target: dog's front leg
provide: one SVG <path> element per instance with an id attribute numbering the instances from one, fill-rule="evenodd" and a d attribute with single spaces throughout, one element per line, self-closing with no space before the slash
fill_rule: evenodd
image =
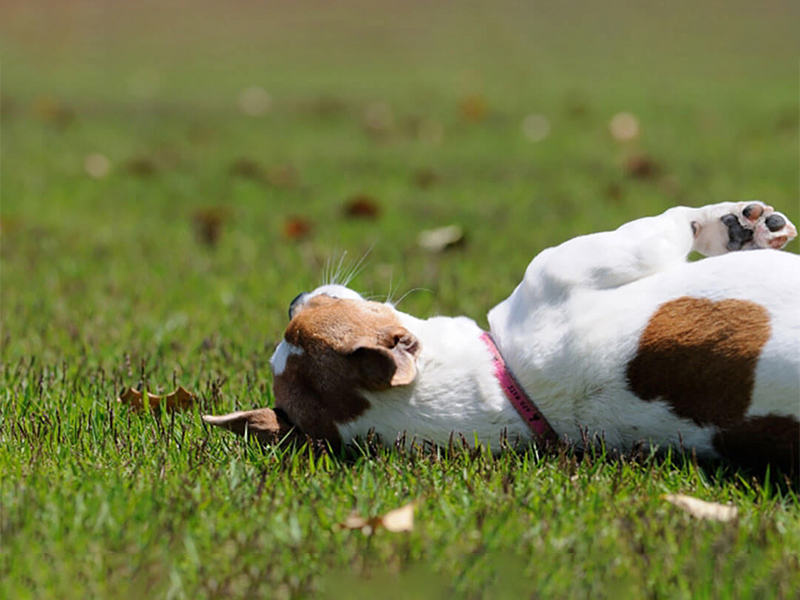
<path id="1" fill-rule="evenodd" d="M 699 208 L 675 207 L 657 216 L 639 219 L 625 224 L 614 231 L 581 236 L 542 252 L 529 266 L 525 281 L 559 287 L 606 289 L 623 285 L 685 261 L 690 252 L 696 251 L 706 256 L 712 256 L 736 250 L 764 248 L 781 248 L 798 234 L 796 229 L 786 217 L 765 204 L 753 201 L 749 202 L 716 204 Z"/>

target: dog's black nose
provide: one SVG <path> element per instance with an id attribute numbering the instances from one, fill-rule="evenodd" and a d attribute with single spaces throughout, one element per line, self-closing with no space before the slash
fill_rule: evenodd
<path id="1" fill-rule="evenodd" d="M 295 311 L 302 302 L 304 298 L 307 294 L 304 292 L 299 293 L 291 302 L 288 310 L 289 320 L 292 319 Z"/>

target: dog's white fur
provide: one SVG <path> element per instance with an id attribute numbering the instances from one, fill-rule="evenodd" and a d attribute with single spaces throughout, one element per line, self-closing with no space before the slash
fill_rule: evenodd
<path id="1" fill-rule="evenodd" d="M 642 442 L 663 446 L 694 448 L 702 455 L 716 456 L 712 441 L 718 427 L 678 416 L 665 401 L 640 399 L 629 389 L 625 368 L 636 354 L 639 341 L 653 314 L 665 303 L 681 297 L 744 300 L 764 307 L 769 313 L 771 334 L 759 357 L 748 416 L 782 416 L 800 420 L 800 256 L 776 251 L 797 234 L 791 223 L 773 233 L 763 223 L 773 209 L 759 203 L 764 212 L 758 220 L 743 216 L 751 202 L 717 204 L 701 208 L 675 207 L 658 216 L 636 220 L 613 231 L 578 237 L 541 253 L 531 262 L 519 287 L 487 315 L 493 337 L 512 372 L 560 437 L 579 443 L 586 433 L 602 435 L 608 446 L 624 450 Z M 403 434 L 406 439 L 446 444 L 454 432 L 463 434 L 468 442 L 486 443 L 497 450 L 502 434 L 510 440 L 533 441 L 533 434 L 505 396 L 494 374 L 491 354 L 480 338 L 482 330 L 467 317 L 418 319 L 391 308 L 400 324 L 419 341 L 420 350 L 415 356 L 416 375 L 411 383 L 377 391 L 360 390 L 370 407 L 354 419 L 336 424 L 341 441 L 348 442 L 374 431 L 388 444 Z M 745 248 L 766 248 L 753 252 L 727 252 L 728 230 L 720 218 L 733 213 L 741 224 L 755 231 Z M 326 285 L 304 296 L 293 309 L 297 315 L 316 295 L 364 302 L 360 295 L 344 286 Z M 300 356 L 303 350 L 282 341 L 271 360 L 276 376 L 282 373 L 290 356 Z M 713 258 L 689 263 L 686 258 L 692 250 Z"/>

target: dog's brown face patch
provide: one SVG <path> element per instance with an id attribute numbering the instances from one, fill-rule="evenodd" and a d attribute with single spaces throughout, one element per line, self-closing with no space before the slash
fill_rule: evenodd
<path id="1" fill-rule="evenodd" d="M 382 304 L 358 300 L 337 299 L 322 295 L 307 302 L 291 321 L 284 335 L 285 341 L 302 351 L 288 356 L 284 369 L 275 375 L 274 388 L 277 408 L 282 409 L 293 423 L 311 437 L 341 442 L 336 424 L 346 423 L 358 417 L 369 408 L 369 403 L 358 390 L 379 390 L 410 383 L 416 375 L 416 357 L 420 349 L 417 339 L 402 326 L 391 308 Z"/>
<path id="2" fill-rule="evenodd" d="M 714 424 L 722 428 L 740 424 L 749 406 L 754 383 L 756 365 L 762 349 L 770 335 L 770 316 L 763 306 L 749 301 L 729 299 L 716 302 L 706 299 L 684 297 L 666 303 L 653 315 L 640 339 L 637 354 L 627 365 L 627 377 L 630 390 L 643 400 L 662 400 L 670 404 L 676 414 L 702 425 Z"/>

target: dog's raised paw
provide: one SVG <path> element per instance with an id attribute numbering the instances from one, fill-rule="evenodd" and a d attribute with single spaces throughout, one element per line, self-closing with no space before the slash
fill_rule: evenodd
<path id="1" fill-rule="evenodd" d="M 727 229 L 728 239 L 726 246 L 728 251 L 747 249 L 771 248 L 780 249 L 797 236 L 797 228 L 783 215 L 775 211 L 772 207 L 760 202 L 743 202 L 735 205 L 733 212 L 722 216 L 721 220 Z"/>

